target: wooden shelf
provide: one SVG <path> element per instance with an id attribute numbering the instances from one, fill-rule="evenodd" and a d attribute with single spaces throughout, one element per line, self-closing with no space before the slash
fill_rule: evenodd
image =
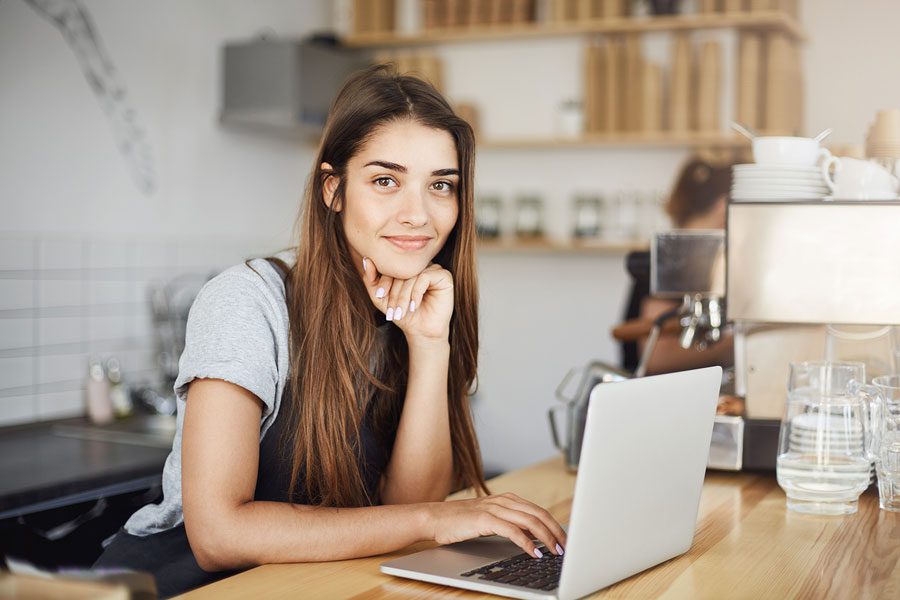
<path id="1" fill-rule="evenodd" d="M 795 18 L 780 11 L 728 14 L 657 16 L 639 18 L 631 17 L 585 20 L 568 23 L 533 23 L 503 24 L 435 29 L 409 34 L 385 32 L 353 34 L 341 40 L 346 46 L 358 48 L 392 46 L 410 46 L 443 43 L 523 39 L 567 36 L 583 34 L 621 34 L 730 28 L 781 31 L 797 41 L 805 41 L 806 34 Z"/>
<path id="2" fill-rule="evenodd" d="M 548 238 L 532 239 L 501 238 L 495 240 L 478 238 L 478 248 L 479 252 L 498 253 L 519 252 L 540 253 L 558 253 L 625 254 L 632 251 L 649 250 L 649 242 L 638 240 L 628 241 L 581 240 L 575 239 L 562 241 Z"/>
<path id="3" fill-rule="evenodd" d="M 478 149 L 539 149 L 609 147 L 636 147 L 645 148 L 649 147 L 668 148 L 693 147 L 716 147 L 731 148 L 750 147 L 747 139 L 736 134 L 722 133 L 671 133 L 663 132 L 652 134 L 623 132 L 607 134 L 586 134 L 578 138 L 519 138 L 478 140 Z"/>

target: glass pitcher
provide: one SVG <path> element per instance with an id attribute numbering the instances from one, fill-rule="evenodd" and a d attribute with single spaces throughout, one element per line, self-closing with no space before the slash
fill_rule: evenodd
<path id="1" fill-rule="evenodd" d="M 791 363 L 786 407 L 780 430 L 779 451 L 776 464 L 777 481 L 787 495 L 787 507 L 797 512 L 826 515 L 851 514 L 857 512 L 858 497 L 870 484 L 872 464 L 870 419 L 872 402 L 871 396 L 862 389 L 865 381 L 865 367 L 862 362 L 824 362 Z"/>

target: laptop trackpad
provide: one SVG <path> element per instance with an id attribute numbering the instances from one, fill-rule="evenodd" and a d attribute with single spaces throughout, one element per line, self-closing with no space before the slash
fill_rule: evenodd
<path id="1" fill-rule="evenodd" d="M 517 554 L 524 553 L 524 551 L 506 538 L 499 536 L 487 536 L 443 546 L 444 550 L 449 550 L 466 554 L 472 556 L 480 556 L 489 559 L 498 559 L 507 558 Z"/>

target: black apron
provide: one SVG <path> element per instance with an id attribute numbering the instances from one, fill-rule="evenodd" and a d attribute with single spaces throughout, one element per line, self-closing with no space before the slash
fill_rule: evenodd
<path id="1" fill-rule="evenodd" d="M 183 523 L 171 529 L 142 537 L 127 533 L 123 528 L 113 539 L 95 563 L 94 568 L 124 568 L 151 573 L 155 578 L 159 596 L 163 598 L 177 595 L 236 573 L 232 571 L 207 572 L 200 568 L 192 552 Z M 286 386 L 282 396 L 279 413 L 260 444 L 259 465 L 254 500 L 310 504 L 301 472 L 293 500 L 289 491 L 293 453 L 293 449 L 285 445 L 284 429 L 292 422 L 285 415 L 294 400 L 290 386 Z M 369 404 L 360 426 L 360 437 L 357 451 L 360 473 L 370 499 L 377 503 L 379 498 L 378 489 L 380 478 L 390 457 L 393 435 L 387 440 L 380 440 L 373 429 L 372 416 L 373 400 Z M 284 270 L 276 263 L 269 262 L 285 278 Z"/>

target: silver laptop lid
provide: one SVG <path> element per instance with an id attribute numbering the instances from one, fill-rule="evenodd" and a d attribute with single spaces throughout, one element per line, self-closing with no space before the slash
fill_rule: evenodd
<path id="1" fill-rule="evenodd" d="M 692 544 L 722 373 L 720 366 L 695 370 L 612 383 L 597 384 L 591 394 L 584 439 L 568 531 L 568 541 L 558 594 L 559 599 L 579 598 L 687 551 Z"/>

